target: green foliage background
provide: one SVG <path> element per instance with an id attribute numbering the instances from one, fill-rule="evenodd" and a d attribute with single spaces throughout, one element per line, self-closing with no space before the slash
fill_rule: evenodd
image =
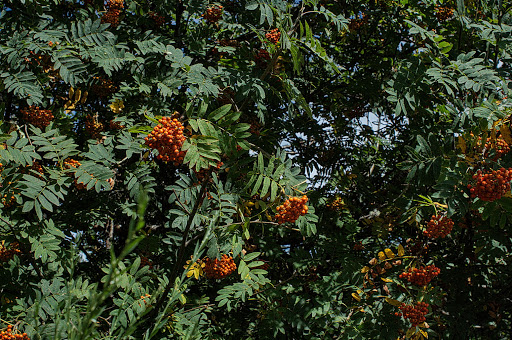
<path id="1" fill-rule="evenodd" d="M 477 138 L 510 138 L 510 91 L 512 39 L 511 3 L 501 0 L 414 1 L 404 0 L 335 1 L 229 0 L 216 3 L 197 0 L 125 1 L 116 27 L 101 22 L 109 5 L 99 1 L 4 0 L 0 15 L 0 111 L 2 118 L 0 239 L 6 249 L 19 243 L 20 254 L 0 264 L 0 329 L 11 324 L 34 339 L 389 339 L 394 338 L 487 339 L 509 338 L 512 327 L 511 252 L 512 194 L 490 203 L 470 198 L 468 187 L 475 171 L 512 167 L 512 155 L 496 157 L 495 150 L 479 151 Z M 143 141 L 162 115 L 176 117 L 186 126 L 185 161 L 181 166 L 160 162 Z M 232 255 L 239 269 L 222 281 L 187 275 L 193 263 L 205 257 L 218 258 L 223 254 Z M 277 224 L 272 217 L 287 198 L 307 194 L 309 211 L 294 223 Z M 398 277 L 407 267 L 434 264 L 441 269 L 441 275 L 424 288 L 412 287 Z M 429 302 L 428 326 L 411 327 L 409 322 L 394 315 L 398 303 Z M 438 213 L 448 216 L 457 224 L 447 239 L 427 239 L 422 232 L 431 216 Z M 51 110 L 55 118 L 44 130 L 26 122 L 21 111 L 32 105 Z M 208 7 L 223 5 L 221 20 L 209 23 L 203 16 Z M 281 41 L 273 45 L 264 35 L 277 27 Z M 93 119 L 104 128 L 96 133 L 87 127 Z M 77 169 L 65 167 L 69 157 L 81 163 Z M 256 57 L 262 48 L 271 56 L 263 62 Z M 43 173 L 38 172 L 33 161 L 42 166 Z M 152 18 L 162 16 L 162 26 Z M 424 250 L 413 250 L 416 241 Z"/>

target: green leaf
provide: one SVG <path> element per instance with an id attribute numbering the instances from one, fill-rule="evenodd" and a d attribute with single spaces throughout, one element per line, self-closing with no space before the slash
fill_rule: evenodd
<path id="1" fill-rule="evenodd" d="M 208 120 L 213 121 L 217 121 L 224 117 L 231 109 L 232 105 L 230 104 L 226 104 L 215 110 L 208 115 Z"/>

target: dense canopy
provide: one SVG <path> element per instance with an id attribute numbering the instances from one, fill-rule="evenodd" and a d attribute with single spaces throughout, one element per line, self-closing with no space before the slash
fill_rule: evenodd
<path id="1" fill-rule="evenodd" d="M 226 1 L 171 0 L 151 1 L 117 0 L 4 0 L 0 8 L 0 331 L 0 340 L 15 339 L 504 339 L 512 335 L 512 203 L 511 103 L 512 3 L 501 0 L 388 0 Z"/>

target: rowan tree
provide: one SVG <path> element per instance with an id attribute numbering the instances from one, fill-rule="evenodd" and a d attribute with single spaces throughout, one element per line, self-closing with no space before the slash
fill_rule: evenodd
<path id="1" fill-rule="evenodd" d="M 0 337 L 27 339 L 397 339 L 493 339 L 510 337 L 512 326 L 512 262 L 511 121 L 510 91 L 512 39 L 511 4 L 500 0 L 449 1 L 435 0 L 292 1 L 278 0 L 235 1 L 29 0 L 5 0 L 0 11 L 0 171 Z"/>

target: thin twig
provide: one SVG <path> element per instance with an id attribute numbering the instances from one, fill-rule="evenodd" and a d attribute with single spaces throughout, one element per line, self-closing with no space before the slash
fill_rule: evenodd
<path id="1" fill-rule="evenodd" d="M 178 252 L 177 260 L 173 268 L 167 285 L 165 288 L 163 293 L 155 304 L 154 308 L 150 313 L 150 319 L 156 313 L 166 299 L 172 287 L 174 286 L 178 271 L 182 264 L 187 243 L 187 238 L 194 218 L 198 210 L 204 199 L 208 182 L 210 178 L 210 174 L 209 172 L 203 181 L 200 192 L 195 203 L 191 213 L 190 213 L 185 230 L 183 234 L 182 242 Z"/>

